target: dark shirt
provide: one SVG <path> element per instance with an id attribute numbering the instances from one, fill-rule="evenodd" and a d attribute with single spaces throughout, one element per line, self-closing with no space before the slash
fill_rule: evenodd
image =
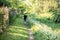
<path id="1" fill-rule="evenodd" d="M 24 15 L 24 21 L 26 21 L 27 17 L 27 15 Z"/>

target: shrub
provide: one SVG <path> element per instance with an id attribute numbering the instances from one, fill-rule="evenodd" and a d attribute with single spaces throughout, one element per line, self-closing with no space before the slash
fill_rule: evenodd
<path id="1" fill-rule="evenodd" d="M 13 13 L 10 13 L 9 16 L 9 24 L 11 24 L 15 21 L 15 17 L 14 17 Z"/>

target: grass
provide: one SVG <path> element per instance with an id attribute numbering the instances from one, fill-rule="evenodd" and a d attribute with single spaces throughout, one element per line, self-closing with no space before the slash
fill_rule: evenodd
<path id="1" fill-rule="evenodd" d="M 54 30 L 56 29 L 60 29 L 60 23 L 56 23 L 49 19 L 43 18 L 39 19 L 35 19 L 38 21 L 50 27 Z"/>
<path id="2" fill-rule="evenodd" d="M 34 36 L 34 40 L 60 40 L 60 23 L 54 23 L 52 20 L 48 19 L 43 18 L 39 19 L 35 19 L 37 20 L 33 19 L 34 20 L 36 21 L 32 23 L 34 24 L 31 26 L 31 30 L 32 30 Z M 31 23 L 31 22 L 30 21 L 30 23 Z"/>
<path id="3" fill-rule="evenodd" d="M 34 36 L 34 40 L 60 40 L 60 23 L 54 23 L 52 20 L 43 18 L 39 19 L 36 19 L 28 18 L 27 23 L 28 21 L 29 27 L 30 27 L 32 31 Z M 15 24 L 10 25 L 2 35 L 0 35 L 0 40 L 28 40 L 28 32 L 24 24 L 22 16 L 19 16 L 14 23 Z"/>
<path id="4" fill-rule="evenodd" d="M 26 28 L 23 22 L 23 18 L 20 16 L 19 16 L 14 23 L 15 24 L 10 25 L 2 35 L 0 35 L 0 40 L 28 40 L 28 33 Z"/>

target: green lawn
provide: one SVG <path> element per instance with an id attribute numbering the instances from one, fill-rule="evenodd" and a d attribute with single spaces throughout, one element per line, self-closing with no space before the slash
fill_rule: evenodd
<path id="1" fill-rule="evenodd" d="M 15 24 L 10 25 L 2 35 L 0 35 L 0 40 L 28 40 L 28 32 L 24 24 L 23 19 L 22 17 L 18 17 L 14 23 Z"/>

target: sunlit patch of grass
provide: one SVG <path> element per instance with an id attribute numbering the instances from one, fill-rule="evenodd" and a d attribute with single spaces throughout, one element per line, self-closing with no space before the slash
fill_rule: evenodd
<path id="1" fill-rule="evenodd" d="M 15 33 L 16 34 L 12 33 L 7 33 L 3 35 L 0 37 L 0 40 L 28 40 L 28 39 L 27 35 Z"/>
<path id="2" fill-rule="evenodd" d="M 59 31 L 54 31 L 59 28 L 59 24 L 57 24 L 50 20 L 47 21 L 47 19 L 43 20 L 44 19 L 40 20 L 33 20 L 36 22 L 33 22 L 33 24 L 31 28 L 32 32 L 33 32 L 34 36 L 35 39 L 33 40 L 60 40 L 60 36 Z M 31 23 L 31 22 L 30 21 L 30 23 Z M 53 31 L 53 29 L 54 29 L 54 30 Z"/>
<path id="3" fill-rule="evenodd" d="M 15 33 L 8 33 L 11 35 L 20 36 L 28 38 L 28 36 L 26 35 Z"/>
<path id="4" fill-rule="evenodd" d="M 34 33 L 35 30 L 35 32 L 39 31 L 46 32 L 51 32 L 52 30 L 52 28 L 47 26 L 48 25 L 42 24 L 36 24 L 34 25 L 33 25 L 31 29 L 32 29 Z"/>
<path id="5" fill-rule="evenodd" d="M 27 34 L 28 35 L 27 29 L 26 28 L 15 26 L 17 27 L 12 26 L 12 27 L 6 30 L 9 32 L 14 33 L 23 34 Z"/>
<path id="6" fill-rule="evenodd" d="M 31 29 L 36 31 L 37 33 L 37 31 L 48 32 L 52 32 L 52 28 L 44 24 L 39 24 L 35 23 L 37 24 L 33 25 Z"/>
<path id="7" fill-rule="evenodd" d="M 53 31 L 57 32 L 56 33 L 60 35 L 60 29 L 57 29 Z"/>
<path id="8" fill-rule="evenodd" d="M 27 28 L 26 27 L 18 26 L 10 26 L 12 27 L 8 29 L 13 30 L 14 29 L 19 30 L 17 29 L 27 30 Z"/>
<path id="9" fill-rule="evenodd" d="M 4 34 L 1 35 L 0 40 L 28 40 L 28 32 L 23 22 L 23 19 L 20 17 L 18 17 L 14 23 L 15 24 L 10 25 L 6 30 Z"/>
<path id="10" fill-rule="evenodd" d="M 41 25 L 37 24 L 36 26 L 36 24 L 32 26 L 32 31 L 35 37 L 35 40 L 59 40 L 59 37 L 57 33 L 53 30 L 51 30 L 53 29 L 48 26 L 44 24 L 39 24 Z"/>
<path id="11" fill-rule="evenodd" d="M 28 32 L 22 30 L 18 30 L 18 32 L 22 32 L 28 34 Z"/>
<path id="12" fill-rule="evenodd" d="M 57 35 L 58 40 L 60 40 L 60 29 L 55 29 L 57 30 L 54 30 Z"/>

